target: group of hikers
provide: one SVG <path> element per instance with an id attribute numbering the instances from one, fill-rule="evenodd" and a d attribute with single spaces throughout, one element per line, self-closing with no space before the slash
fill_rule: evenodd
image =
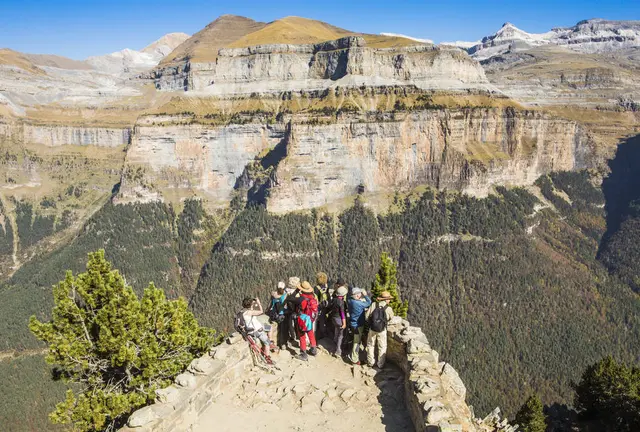
<path id="1" fill-rule="evenodd" d="M 314 288 L 308 281 L 301 282 L 299 277 L 290 277 L 287 283 L 279 282 L 276 290 L 272 292 L 268 308 L 264 309 L 259 299 L 247 297 L 243 300 L 242 309 L 236 316 L 235 328 L 247 338 L 262 345 L 262 354 L 269 359 L 269 352 L 299 347 L 298 359 L 308 361 L 309 355 L 316 356 L 318 352 L 317 341 L 323 338 L 331 338 L 336 345 L 332 355 L 342 358 L 343 351 L 348 353 L 345 359 L 354 364 L 360 364 L 360 349 L 366 331 L 366 352 L 367 364 L 371 367 L 383 368 L 386 360 L 387 342 L 387 325 L 394 315 L 390 303 L 392 297 L 389 292 L 385 291 L 372 301 L 366 291 L 357 287 L 349 287 L 341 278 L 330 288 L 326 273 L 320 272 L 316 276 L 316 284 Z M 264 314 L 268 317 L 268 324 L 264 323 L 258 317 Z M 378 354 L 376 359 L 376 345 Z"/>

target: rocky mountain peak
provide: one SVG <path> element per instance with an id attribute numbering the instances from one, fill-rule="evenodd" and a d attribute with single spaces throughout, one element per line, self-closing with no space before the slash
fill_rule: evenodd
<path id="1" fill-rule="evenodd" d="M 142 49 L 141 52 L 160 56 L 163 58 L 171 52 L 191 36 L 185 33 L 177 32 L 175 33 L 169 33 L 163 36 L 159 39 Z"/>

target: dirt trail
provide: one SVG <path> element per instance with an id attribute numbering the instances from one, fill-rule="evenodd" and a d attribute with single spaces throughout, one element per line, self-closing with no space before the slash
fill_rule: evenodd
<path id="1" fill-rule="evenodd" d="M 18 359 L 16 358 L 31 356 L 39 355 L 43 355 L 47 353 L 48 349 L 44 348 L 42 349 L 38 349 L 19 351 L 0 351 L 0 361 Z"/>
<path id="2" fill-rule="evenodd" d="M 254 368 L 232 388 L 226 390 L 200 418 L 199 424 L 193 432 L 228 431 L 246 430 L 271 432 L 282 431 L 347 431 L 352 430 L 409 432 L 414 430 L 404 404 L 404 379 L 401 371 L 390 365 L 378 373 L 368 367 L 350 366 L 342 360 L 329 355 L 326 349 L 321 349 L 317 357 L 311 357 L 307 363 L 296 359 L 287 350 L 273 357 L 280 369 L 271 373 Z"/>

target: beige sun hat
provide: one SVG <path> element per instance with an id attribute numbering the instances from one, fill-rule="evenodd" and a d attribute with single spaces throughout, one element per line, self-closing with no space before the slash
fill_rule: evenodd
<path id="1" fill-rule="evenodd" d="M 336 292 L 337 296 L 342 297 L 346 296 L 348 293 L 348 289 L 344 286 L 342 286 L 338 288 Z"/>
<path id="2" fill-rule="evenodd" d="M 389 292 L 388 291 L 384 291 L 377 297 L 377 301 L 383 301 L 392 300 L 393 298 Z"/>
<path id="3" fill-rule="evenodd" d="M 313 288 L 309 282 L 308 281 L 304 281 L 300 286 L 300 290 L 305 293 L 311 293 L 313 292 Z"/>

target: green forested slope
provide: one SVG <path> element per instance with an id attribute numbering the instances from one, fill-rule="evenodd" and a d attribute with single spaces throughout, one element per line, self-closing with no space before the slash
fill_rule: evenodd
<path id="1" fill-rule="evenodd" d="M 198 202 L 188 200 L 180 213 L 161 203 L 118 206 L 108 204 L 94 215 L 71 243 L 22 267 L 0 290 L 0 341 L 2 351 L 40 348 L 25 328 L 29 315 L 45 316 L 51 308 L 51 285 L 61 279 L 65 269 L 81 270 L 87 252 L 105 247 L 107 256 L 137 290 L 153 280 L 171 296 L 186 295 L 202 323 L 227 330 L 241 298 L 248 294 L 265 296 L 277 281 L 293 275 L 311 279 L 317 270 L 325 270 L 333 280 L 340 275 L 351 283 L 368 288 L 374 278 L 381 251 L 388 251 L 398 263 L 400 293 L 410 301 L 409 320 L 423 327 L 434 348 L 461 373 L 478 416 L 499 405 L 511 416 L 534 389 L 547 403 L 570 400 L 569 382 L 576 381 L 584 368 L 608 354 L 631 363 L 640 353 L 640 308 L 636 294 L 595 259 L 606 226 L 602 192 L 593 186 L 587 173 L 556 173 L 537 182 L 546 200 L 542 202 L 523 189 L 499 189 L 498 195 L 479 200 L 458 194 L 427 192 L 416 201 L 398 199 L 388 214 L 376 216 L 361 202 L 340 215 L 306 214 L 271 215 L 259 206 L 240 211 L 218 242 L 213 245 L 228 218 L 207 216 Z M 0 371 L 18 377 L 0 396 L 0 417 L 6 430 L 41 430 L 61 389 L 42 377 L 49 376 L 40 356 L 0 361 Z M 27 427 L 22 420 L 27 414 L 35 420 Z M 36 399 L 23 399 L 26 393 L 42 395 Z"/>
<path id="2" fill-rule="evenodd" d="M 586 173 L 558 173 L 540 180 L 543 191 L 560 212 L 544 207 L 532 194 L 520 189 L 499 189 L 500 195 L 480 200 L 457 194 L 427 193 L 417 202 L 400 204 L 400 210 L 378 218 L 360 204 L 336 218 L 301 215 L 274 216 L 257 207 L 242 212 L 216 246 L 202 274 L 191 305 L 203 323 L 224 328 L 244 295 L 265 295 L 277 280 L 293 275 L 309 278 L 318 270 L 328 271 L 333 277 L 342 276 L 355 285 L 368 287 L 373 279 L 380 251 L 390 251 L 399 264 L 398 277 L 403 296 L 410 301 L 409 319 L 422 326 L 435 348 L 460 371 L 470 391 L 470 400 L 480 415 L 498 405 L 512 415 L 532 390 L 538 391 L 546 402 L 569 400 L 571 380 L 577 380 L 583 368 L 609 353 L 631 361 L 640 353 L 640 303 L 630 288 L 609 275 L 596 258 L 600 237 L 605 229 L 602 192 L 592 186 Z"/>
<path id="3" fill-rule="evenodd" d="M 35 350 L 44 348 L 31 334 L 27 327 L 29 317 L 34 314 L 41 320 L 49 317 L 53 303 L 51 286 L 64 278 L 65 269 L 71 269 L 76 273 L 83 270 L 89 253 L 104 247 L 107 257 L 139 294 L 152 280 L 171 298 L 192 290 L 194 282 L 188 282 L 193 278 L 186 265 L 183 271 L 189 277 L 181 278 L 179 263 L 186 260 L 199 267 L 202 261 L 197 255 L 202 244 L 210 243 L 206 236 L 216 236 L 219 226 L 205 218 L 200 201 L 187 201 L 184 209 L 177 217 L 171 207 L 161 203 L 126 205 L 115 206 L 109 203 L 90 218 L 76 238 L 69 244 L 47 255 L 33 260 L 26 264 L 6 283 L 0 286 L 0 352 L 20 355 L 23 350 Z M 0 359 L 0 376 L 8 376 L 7 387 L 0 395 L 0 422 L 2 431 L 49 430 L 47 415 L 64 392 L 62 384 L 51 382 L 49 369 L 41 355 Z M 31 419 L 29 425 L 24 422 L 26 417 Z M 29 394 L 37 395 L 37 397 L 24 397 Z"/>

